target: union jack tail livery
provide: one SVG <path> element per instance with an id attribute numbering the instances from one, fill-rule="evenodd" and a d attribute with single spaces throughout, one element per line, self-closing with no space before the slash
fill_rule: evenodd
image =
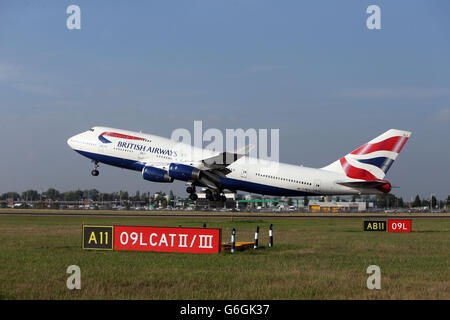
<path id="1" fill-rule="evenodd" d="M 349 178 L 370 181 L 379 181 L 383 179 L 410 136 L 412 132 L 394 129 L 390 129 L 381 135 L 377 137 L 326 167 L 322 169 L 345 174 Z"/>

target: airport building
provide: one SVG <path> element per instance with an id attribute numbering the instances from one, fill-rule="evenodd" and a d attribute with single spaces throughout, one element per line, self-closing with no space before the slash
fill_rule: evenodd
<path id="1" fill-rule="evenodd" d="M 311 201 L 308 203 L 309 211 L 313 213 L 318 213 L 323 212 L 327 213 L 350 212 L 361 212 L 367 210 L 367 206 L 366 202 L 329 202 Z"/>

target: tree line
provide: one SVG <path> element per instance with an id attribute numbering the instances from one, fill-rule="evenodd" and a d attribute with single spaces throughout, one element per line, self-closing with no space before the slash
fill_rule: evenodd
<path id="1" fill-rule="evenodd" d="M 430 204 L 432 208 L 444 208 L 450 206 L 450 196 L 449 194 L 446 200 L 438 200 L 434 195 L 429 199 L 421 199 L 418 194 L 413 201 L 409 202 L 405 202 L 402 198 L 398 198 L 392 194 L 384 194 L 382 195 L 377 195 L 376 198 L 378 206 L 384 208 L 393 208 L 397 207 L 400 208 L 409 207 L 416 208 L 425 207 L 430 208 Z"/>
<path id="2" fill-rule="evenodd" d="M 152 196 L 150 192 L 144 192 L 136 191 L 134 195 L 130 195 L 127 191 L 123 191 L 108 193 L 101 192 L 96 189 L 76 190 L 61 192 L 54 188 L 49 188 L 48 190 L 40 193 L 36 190 L 30 189 L 25 191 L 20 194 L 16 192 L 7 192 L 0 195 L 0 199 L 2 206 L 6 204 L 6 201 L 38 202 L 77 201 L 85 201 L 90 200 L 94 201 L 115 202 L 139 202 L 149 204 L 174 200 L 174 195 L 171 189 L 168 195 L 161 191 Z M 430 208 L 430 199 L 421 199 L 418 194 L 412 202 L 405 202 L 402 197 L 397 197 L 393 194 L 384 194 L 382 195 L 376 195 L 375 198 L 368 196 L 363 196 L 362 201 L 374 201 L 378 207 L 383 208 L 426 207 Z M 431 208 L 438 208 L 450 207 L 450 194 L 446 200 L 439 200 L 434 196 L 431 197 Z M 308 197 L 304 197 L 304 205 L 307 206 L 308 202 Z M 288 197 L 288 206 L 293 204 L 292 199 Z M 351 198 L 353 202 L 357 200 L 356 195 Z M 340 197 L 337 197 L 337 201 L 341 201 Z"/>
<path id="3" fill-rule="evenodd" d="M 135 195 L 130 195 L 127 191 L 123 191 L 108 193 L 99 192 L 97 189 L 75 190 L 65 192 L 61 192 L 53 188 L 49 188 L 48 190 L 40 193 L 36 190 L 26 190 L 20 194 L 16 192 L 7 192 L 0 195 L 0 201 L 10 201 L 8 200 L 17 201 L 83 201 L 87 200 L 100 201 L 135 201 L 148 202 L 152 199 L 157 199 L 160 197 L 166 197 L 165 193 L 160 191 L 156 193 L 156 196 L 152 196 L 149 192 L 144 192 L 136 191 Z M 168 197 L 174 198 L 173 193 L 171 190 Z"/>

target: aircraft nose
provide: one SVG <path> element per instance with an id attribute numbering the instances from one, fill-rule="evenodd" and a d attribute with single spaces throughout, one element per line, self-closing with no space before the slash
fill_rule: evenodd
<path id="1" fill-rule="evenodd" d="M 67 140 L 67 144 L 68 144 L 70 148 L 74 149 L 75 147 L 76 141 L 79 141 L 82 136 L 82 134 L 78 134 L 76 135 L 75 135 L 71 137 Z"/>
<path id="2" fill-rule="evenodd" d="M 73 148 L 73 137 L 71 137 L 67 140 L 67 144 L 68 144 L 70 148 Z"/>

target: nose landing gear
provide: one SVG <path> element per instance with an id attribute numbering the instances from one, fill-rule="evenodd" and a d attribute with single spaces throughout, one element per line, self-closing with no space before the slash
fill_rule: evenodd
<path id="1" fill-rule="evenodd" d="M 97 160 L 94 164 L 94 168 L 91 172 L 92 177 L 93 176 L 97 176 L 99 175 L 99 171 L 97 170 L 98 166 L 99 166 Z"/>

